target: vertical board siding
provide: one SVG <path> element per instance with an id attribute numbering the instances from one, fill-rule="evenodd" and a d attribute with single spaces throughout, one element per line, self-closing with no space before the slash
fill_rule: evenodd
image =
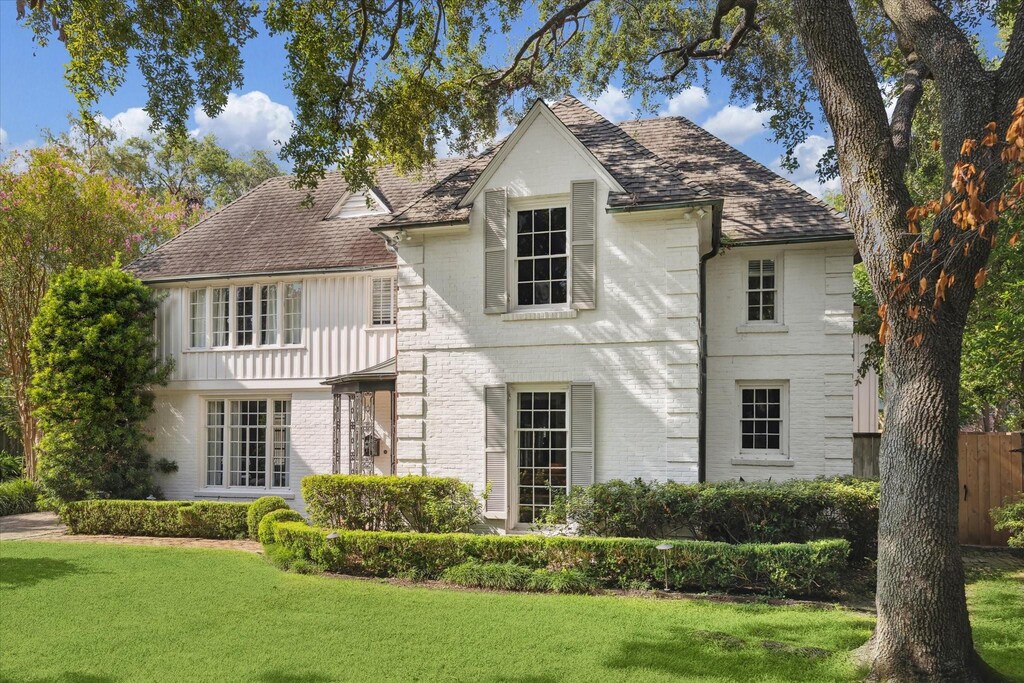
<path id="1" fill-rule="evenodd" d="M 303 345 L 299 347 L 224 349 L 193 351 L 187 350 L 187 301 L 189 286 L 158 287 L 167 294 L 161 303 L 157 323 L 158 350 L 162 357 L 173 359 L 175 366 L 170 381 L 297 379 L 322 379 L 363 369 L 394 356 L 395 327 L 370 328 L 368 318 L 371 275 L 359 273 L 303 278 Z M 193 286 L 206 286 L 206 282 L 196 282 Z"/>

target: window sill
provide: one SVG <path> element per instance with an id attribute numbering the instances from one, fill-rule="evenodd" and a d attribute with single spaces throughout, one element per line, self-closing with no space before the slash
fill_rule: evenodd
<path id="1" fill-rule="evenodd" d="M 237 488 L 233 489 L 212 489 L 200 489 L 193 492 L 197 498 L 223 498 L 254 499 L 264 496 L 271 495 L 278 496 L 287 500 L 292 500 L 296 497 L 294 492 L 289 489 L 256 489 L 242 490 Z"/>
<path id="2" fill-rule="evenodd" d="M 182 353 L 199 353 L 222 352 L 241 352 L 264 351 L 307 350 L 306 344 L 288 344 L 286 345 L 271 345 L 249 346 L 226 346 L 203 348 L 185 348 Z"/>
<path id="3" fill-rule="evenodd" d="M 501 319 L 503 321 L 536 320 L 575 319 L 579 312 L 575 309 L 567 309 L 565 310 L 540 310 L 536 311 L 522 310 L 502 314 Z"/>
<path id="4" fill-rule="evenodd" d="M 389 325 L 364 325 L 364 331 L 369 332 L 394 332 L 398 326 L 394 324 Z"/>
<path id="5" fill-rule="evenodd" d="M 731 463 L 734 466 L 750 466 L 773 467 L 793 467 L 794 463 L 792 460 L 784 457 L 766 457 L 740 456 L 742 457 L 732 458 Z"/>
<path id="6" fill-rule="evenodd" d="M 746 324 L 738 326 L 735 331 L 739 334 L 760 333 L 785 333 L 789 331 L 788 326 L 781 324 L 774 323 L 770 324 Z"/>

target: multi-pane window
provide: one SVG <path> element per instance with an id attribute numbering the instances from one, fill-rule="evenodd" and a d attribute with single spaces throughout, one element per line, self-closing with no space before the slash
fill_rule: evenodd
<path id="1" fill-rule="evenodd" d="M 230 307 L 230 287 L 217 287 L 212 289 L 212 347 L 224 347 L 229 345 L 230 339 L 229 327 Z"/>
<path id="2" fill-rule="evenodd" d="M 371 285 L 371 326 L 390 326 L 395 324 L 395 296 L 394 279 L 390 277 L 373 277 Z"/>
<path id="3" fill-rule="evenodd" d="M 207 402 L 206 467 L 206 485 L 251 488 L 285 488 L 289 486 L 291 409 L 289 400 L 249 399 L 245 400 L 211 400 Z"/>
<path id="4" fill-rule="evenodd" d="M 771 259 L 751 260 L 748 265 L 747 306 L 747 320 L 751 322 L 776 321 L 776 297 L 777 293 L 775 261 Z"/>
<path id="5" fill-rule="evenodd" d="M 236 310 L 235 323 L 235 342 L 237 346 L 247 346 L 253 344 L 254 323 L 253 319 L 254 309 L 254 289 L 252 285 L 235 287 L 235 306 Z"/>
<path id="6" fill-rule="evenodd" d="M 782 389 L 778 387 L 743 387 L 741 391 L 741 446 L 742 450 L 778 451 L 782 450 Z"/>
<path id="7" fill-rule="evenodd" d="M 283 331 L 285 344 L 302 344 L 302 282 L 285 283 L 283 295 Z"/>
<path id="8" fill-rule="evenodd" d="M 191 348 L 205 348 L 207 344 L 206 321 L 207 323 L 207 289 L 190 289 L 189 297 L 190 341 Z"/>
<path id="9" fill-rule="evenodd" d="M 516 267 L 517 303 L 521 306 L 565 304 L 568 298 L 568 272 L 566 214 L 565 207 L 518 211 L 516 225 Z"/>
<path id="10" fill-rule="evenodd" d="M 250 284 L 228 287 L 197 288 L 189 290 L 188 309 L 189 332 L 187 341 L 191 349 L 257 346 L 274 346 L 280 344 L 302 344 L 302 282 L 284 283 Z"/>
<path id="11" fill-rule="evenodd" d="M 564 495 L 567 490 L 567 465 L 568 459 L 566 417 L 566 392 L 562 391 L 519 392 L 517 406 L 518 462 L 517 468 L 518 482 L 518 522 L 531 523 L 542 515 L 559 495 Z"/>
<path id="12" fill-rule="evenodd" d="M 207 433 L 206 437 L 207 443 L 206 486 L 222 486 L 224 482 L 224 437 L 225 415 L 225 402 L 221 400 L 207 401 Z"/>
<path id="13" fill-rule="evenodd" d="M 277 344 L 278 296 L 277 285 L 272 284 L 260 286 L 260 344 Z"/>

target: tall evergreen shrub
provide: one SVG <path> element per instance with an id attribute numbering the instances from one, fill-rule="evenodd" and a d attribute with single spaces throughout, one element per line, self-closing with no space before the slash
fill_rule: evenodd
<path id="1" fill-rule="evenodd" d="M 62 502 L 96 497 L 143 498 L 155 492 L 143 423 L 153 411 L 152 385 L 165 383 L 171 364 L 157 358 L 154 325 L 158 300 L 153 291 L 116 266 L 89 270 L 72 268 L 54 278 L 31 328 L 30 350 L 33 374 L 31 397 L 43 436 L 39 445 L 41 481 L 47 494 Z"/>

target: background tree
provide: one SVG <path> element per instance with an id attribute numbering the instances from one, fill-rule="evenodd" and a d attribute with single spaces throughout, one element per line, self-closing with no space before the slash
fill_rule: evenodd
<path id="1" fill-rule="evenodd" d="M 812 120 L 807 104 L 819 103 L 836 141 L 821 170 L 839 174 L 855 236 L 880 307 L 885 348 L 886 424 L 880 454 L 881 496 L 876 630 L 867 650 L 876 677 L 899 680 L 982 680 L 991 674 L 974 651 L 964 592 L 964 574 L 957 541 L 957 442 L 962 336 L 976 288 L 992 248 L 999 243 L 996 196 L 1003 190 L 1020 138 L 1010 133 L 1018 100 L 1024 95 L 1024 15 L 1019 0 L 645 0 L 539 0 L 534 5 L 515 0 L 389 0 L 271 0 L 262 9 L 265 26 L 285 36 L 289 79 L 298 106 L 294 133 L 283 150 L 302 182 L 313 183 L 335 162 L 354 187 L 370 183 L 374 166 L 389 161 L 406 170 L 429 162 L 439 137 L 451 138 L 455 150 L 467 150 L 495 134 L 499 115 L 534 96 L 553 96 L 575 83 L 584 95 L 598 95 L 614 78 L 646 105 L 690 85 L 712 61 L 731 82 L 734 96 L 772 112 L 771 129 L 789 151 L 805 139 Z M 69 52 L 68 83 L 85 110 L 119 85 L 133 55 L 148 86 L 147 112 L 171 134 L 184 134 L 186 121 L 197 102 L 212 116 L 224 106 L 228 90 L 242 83 L 241 45 L 254 34 L 260 7 L 243 0 L 165 4 L 124 0 L 40 0 L 20 3 L 39 41 L 61 31 Z M 908 176 L 916 114 L 929 79 L 938 91 L 938 135 L 942 182 L 933 203 L 916 209 Z M 1005 30 L 1006 48 L 998 68 L 980 59 L 968 31 L 984 20 Z M 889 118 L 880 84 L 892 82 L 900 89 Z M 509 55 L 497 55 L 485 47 L 515 34 Z"/>
<path id="2" fill-rule="evenodd" d="M 42 435 L 38 448 L 40 460 L 40 480 L 48 496 L 63 502 L 93 497 L 142 498 L 154 492 L 144 422 L 153 410 L 152 385 L 165 383 L 171 366 L 156 357 L 156 343 L 153 333 L 158 302 L 152 290 L 116 265 L 90 270 L 73 267 L 54 277 L 31 328 L 30 350 L 33 375 L 30 396 Z"/>
<path id="3" fill-rule="evenodd" d="M 175 200 L 159 200 L 141 195 L 122 180 L 92 173 L 54 147 L 34 149 L 27 157 L 12 156 L 0 165 L 0 355 L 17 413 L 27 478 L 36 478 L 34 447 L 38 434 L 28 391 L 31 377 L 29 357 L 29 329 L 53 276 L 71 266 L 93 267 L 111 263 L 118 255 L 127 262 L 182 230 L 189 214 L 183 204 Z M 28 169 L 19 173 L 14 170 L 20 159 L 24 160 Z"/>
<path id="4" fill-rule="evenodd" d="M 44 136 L 47 143 L 66 149 L 68 154 L 90 172 L 102 173 L 124 179 L 138 189 L 156 198 L 169 196 L 182 202 L 198 216 L 202 211 L 227 204 L 267 179 L 281 175 L 282 171 L 265 150 L 254 150 L 243 156 L 235 156 L 219 145 L 212 133 L 199 138 L 190 135 L 172 136 L 160 130 L 147 137 L 135 136 L 121 141 L 112 126 L 96 121 L 86 127 L 81 117 L 71 116 L 69 130 L 57 134 L 47 131 Z"/>

